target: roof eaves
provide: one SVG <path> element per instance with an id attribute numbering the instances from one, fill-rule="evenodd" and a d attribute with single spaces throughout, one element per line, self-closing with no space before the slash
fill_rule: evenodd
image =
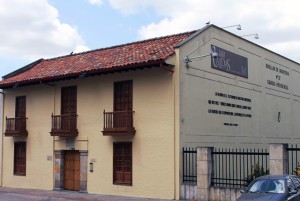
<path id="1" fill-rule="evenodd" d="M 2 78 L 5 79 L 9 79 L 7 78 L 13 77 L 22 73 L 29 70 L 35 66 L 36 65 L 43 61 L 44 59 L 41 58 L 41 59 L 35 61 L 23 67 L 8 74 L 3 76 Z"/>
<path id="2" fill-rule="evenodd" d="M 47 83 L 62 80 L 80 78 L 78 77 L 82 74 L 86 72 L 87 76 L 91 76 L 103 74 L 112 73 L 120 71 L 126 71 L 128 70 L 141 68 L 152 67 L 157 66 L 158 67 L 162 64 L 163 64 L 165 60 L 161 59 L 158 60 L 145 62 L 146 63 L 140 63 L 132 64 L 125 66 L 117 66 L 109 68 L 104 68 L 95 70 L 76 72 L 77 73 L 72 73 L 61 75 L 52 76 L 40 78 L 28 79 L 29 80 L 16 81 L 8 83 L 0 84 L 0 89 L 4 89 L 11 88 L 15 86 L 15 84 L 18 84 L 18 87 L 26 85 L 29 85 L 41 83 Z"/>
<path id="3" fill-rule="evenodd" d="M 201 29 L 198 30 L 194 33 L 188 37 L 187 38 L 176 45 L 175 44 L 174 48 L 177 48 L 185 44 L 201 33 L 207 29 L 211 26 L 214 26 L 212 25 L 207 25 Z"/>

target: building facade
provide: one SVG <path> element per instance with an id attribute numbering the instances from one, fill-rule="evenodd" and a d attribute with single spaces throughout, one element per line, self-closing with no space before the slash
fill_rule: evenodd
<path id="1" fill-rule="evenodd" d="M 3 135 L 1 135 L 0 140 L 0 186 L 2 186 L 2 152 L 3 154 L 2 149 L 2 139 Z M 3 114 L 3 93 L 1 89 L 0 94 L 0 101 L 1 105 L 0 110 L 0 114 L 2 114 Z M 0 118 L 0 128 L 2 132 L 3 128 L 2 130 L 3 125 L 3 116 L 1 115 Z"/>
<path id="2" fill-rule="evenodd" d="M 300 96 L 300 91 L 297 87 L 299 72 L 299 64 L 241 38 L 215 26 L 211 25 L 200 30 L 76 54 L 45 60 L 41 59 L 3 77 L 0 85 L 4 93 L 3 166 L 2 185 L 8 187 L 66 190 L 103 194 L 174 199 L 180 199 L 181 169 L 181 147 L 186 146 L 256 146 L 263 147 L 270 143 L 298 141 L 297 124 Z M 216 53 L 205 56 L 212 51 Z"/>

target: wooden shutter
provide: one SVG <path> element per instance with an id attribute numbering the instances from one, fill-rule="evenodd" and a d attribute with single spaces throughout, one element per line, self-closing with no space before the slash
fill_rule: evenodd
<path id="1" fill-rule="evenodd" d="M 14 147 L 14 175 L 26 175 L 26 142 L 15 142 Z"/>
<path id="2" fill-rule="evenodd" d="M 72 86 L 68 87 L 63 87 L 61 90 L 61 114 L 76 114 L 77 112 L 77 87 L 75 86 Z"/>
<path id="3" fill-rule="evenodd" d="M 114 85 L 114 111 L 132 111 L 132 80 L 128 80 L 130 81 L 126 81 L 116 82 Z"/>
<path id="4" fill-rule="evenodd" d="M 61 129 L 66 130 L 72 130 L 76 129 L 76 118 L 73 116 L 77 114 L 77 87 L 75 86 L 70 86 L 68 87 L 63 87 L 61 90 L 61 113 L 62 117 L 61 118 Z"/>
<path id="5" fill-rule="evenodd" d="M 126 143 L 114 143 L 113 158 L 114 156 L 113 165 L 113 180 L 114 184 L 119 184 L 132 185 L 132 144 L 133 143 L 130 142 Z"/>
<path id="6" fill-rule="evenodd" d="M 17 97 L 16 98 L 15 113 L 15 117 L 26 117 L 26 97 L 24 96 L 19 96 Z"/>

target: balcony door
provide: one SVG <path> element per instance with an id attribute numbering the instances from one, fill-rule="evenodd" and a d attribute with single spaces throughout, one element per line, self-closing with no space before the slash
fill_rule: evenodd
<path id="1" fill-rule="evenodd" d="M 61 90 L 61 116 L 62 114 L 61 121 L 61 128 L 64 129 L 70 129 L 74 127 L 75 130 L 76 128 L 76 119 L 75 115 L 77 114 L 77 87 L 75 86 L 70 86 L 68 87 L 63 87 Z"/>
<path id="2" fill-rule="evenodd" d="M 26 97 L 24 96 L 20 96 L 16 97 L 15 114 L 15 130 L 20 131 L 26 129 L 25 119 L 26 117 Z"/>
<path id="3" fill-rule="evenodd" d="M 128 80 L 128 81 L 115 82 L 114 85 L 114 127 L 117 128 L 128 127 L 132 127 L 133 123 L 132 110 L 132 102 L 133 98 L 132 87 L 132 80 Z"/>

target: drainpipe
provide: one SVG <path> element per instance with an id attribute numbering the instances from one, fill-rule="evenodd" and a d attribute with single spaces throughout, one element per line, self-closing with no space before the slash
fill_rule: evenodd
<path id="1" fill-rule="evenodd" d="M 3 144 L 4 140 L 4 133 L 3 135 L 4 131 L 4 106 L 5 100 L 4 102 L 5 96 L 5 94 L 1 91 L 0 93 L 3 95 L 2 100 L 2 127 L 1 132 L 2 130 L 1 137 L 2 138 L 1 145 L 1 159 L 0 157 L 1 163 L 1 168 L 0 166 L 1 170 L 0 187 L 4 186 L 3 185 L 3 155 L 4 147 L 3 149 L 4 142 Z"/>
<path id="2" fill-rule="evenodd" d="M 179 92 L 180 74 L 180 65 L 179 67 L 180 62 L 178 57 L 179 53 L 179 52 L 178 48 L 175 52 L 176 57 L 175 60 L 175 64 L 172 70 L 173 70 L 173 76 L 172 74 L 173 80 L 173 143 L 174 159 L 173 157 L 174 163 L 174 188 L 174 200 L 176 200 L 177 194 L 177 179 L 179 170 L 177 166 L 178 161 L 177 148 L 177 143 L 178 145 L 177 138 L 181 136 L 177 136 L 179 130 L 177 131 L 178 128 L 177 123 L 179 123 L 176 115 L 179 114 L 179 111 L 177 111 L 177 104 L 179 104 L 180 99 L 176 100 L 179 96 L 179 94 L 176 94 Z M 178 87 L 177 89 L 177 85 L 178 83 Z M 174 71 L 176 70 L 177 72 Z"/>
<path id="3" fill-rule="evenodd" d="M 173 158 L 174 162 L 174 200 L 176 200 L 176 96 L 175 75 L 177 74 L 173 74 L 173 105 L 174 103 L 173 108 L 174 106 L 173 111 L 173 122 L 174 120 L 173 125 L 174 129 L 173 127 L 174 136 L 173 141 L 174 145 L 173 143 L 174 153 L 174 160 Z"/>
<path id="4" fill-rule="evenodd" d="M 55 156 L 55 136 L 51 137 L 53 138 L 53 143 L 52 154 L 53 166 L 53 170 L 55 169 L 55 159 L 56 161 Z M 56 110 L 55 103 L 55 85 L 53 85 L 53 114 L 55 114 L 55 108 Z M 53 187 L 55 187 L 55 175 L 54 171 L 51 172 L 53 172 Z M 51 120 L 52 122 L 52 119 Z"/>

